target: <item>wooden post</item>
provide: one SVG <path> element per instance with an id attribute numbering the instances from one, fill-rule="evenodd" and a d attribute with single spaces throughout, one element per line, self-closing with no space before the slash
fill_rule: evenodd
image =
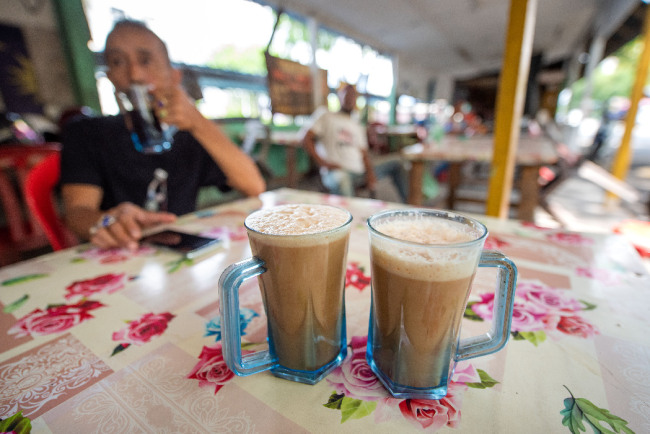
<path id="1" fill-rule="evenodd" d="M 648 75 L 648 66 L 650 62 L 650 7 L 645 6 L 646 10 L 643 35 L 644 47 L 638 63 L 636 77 L 630 97 L 630 107 L 626 116 L 625 125 L 625 130 L 619 147 L 612 165 L 612 174 L 620 180 L 624 180 L 627 176 L 632 155 L 631 145 L 630 145 L 632 133 L 636 122 L 638 104 L 643 95 L 643 91 Z"/>
<path id="2" fill-rule="evenodd" d="M 513 183 L 514 168 L 518 142 L 521 116 L 525 99 L 525 92 L 530 65 L 537 7 L 537 0 L 511 0 L 507 36 L 496 106 L 495 130 L 494 135 L 494 148 L 486 208 L 486 215 L 507 218 L 510 202 L 510 195 Z"/>

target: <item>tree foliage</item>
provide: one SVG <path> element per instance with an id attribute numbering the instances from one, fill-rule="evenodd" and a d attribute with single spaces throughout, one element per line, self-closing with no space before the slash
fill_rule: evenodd
<path id="1" fill-rule="evenodd" d="M 208 63 L 207 66 L 218 69 L 228 70 L 243 73 L 259 75 L 266 75 L 266 67 L 263 52 L 265 47 L 249 47 L 242 49 L 233 45 L 229 45 L 217 52 Z"/>
<path id="2" fill-rule="evenodd" d="M 265 46 L 253 46 L 242 48 L 235 45 L 229 45 L 217 51 L 206 65 L 213 68 L 258 75 L 266 75 L 266 67 L 264 57 Z M 293 49 L 300 44 L 310 44 L 310 34 L 306 23 L 287 14 L 282 14 L 273 41 L 269 50 L 272 55 L 293 60 L 291 54 Z M 320 49 L 329 50 L 340 36 L 326 30 L 320 29 L 318 33 L 318 45 Z"/>
<path id="3" fill-rule="evenodd" d="M 629 98 L 633 84 L 636 78 L 638 63 L 644 45 L 641 37 L 637 37 L 622 47 L 612 55 L 616 60 L 616 67 L 612 70 L 605 69 L 603 61 L 594 71 L 593 76 L 591 97 L 597 107 L 602 107 L 606 101 L 613 97 L 622 97 Z M 585 78 L 582 78 L 571 85 L 572 97 L 570 108 L 575 108 L 579 106 L 582 100 L 587 83 Z M 646 84 L 648 81 L 648 77 L 646 77 Z"/>

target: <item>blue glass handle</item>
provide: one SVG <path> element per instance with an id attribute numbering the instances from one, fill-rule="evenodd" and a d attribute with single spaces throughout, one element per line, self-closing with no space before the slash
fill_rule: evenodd
<path id="1" fill-rule="evenodd" d="M 500 252 L 492 251 L 483 251 L 480 260 L 479 267 L 494 267 L 499 269 L 498 275 L 499 285 L 495 297 L 491 330 L 485 334 L 462 339 L 454 360 L 459 361 L 494 353 L 504 347 L 507 342 L 510 333 L 517 275 L 517 268 L 513 262 Z"/>
<path id="2" fill-rule="evenodd" d="M 254 277 L 267 271 L 263 260 L 253 257 L 246 260 L 230 265 L 222 274 L 219 280 L 221 323 L 222 333 L 222 348 L 224 359 L 229 368 L 237 375 L 244 376 L 264 371 L 277 366 L 277 357 L 273 357 L 269 351 L 265 350 L 243 355 L 241 349 L 241 332 L 239 308 L 239 289 L 244 280 Z"/>

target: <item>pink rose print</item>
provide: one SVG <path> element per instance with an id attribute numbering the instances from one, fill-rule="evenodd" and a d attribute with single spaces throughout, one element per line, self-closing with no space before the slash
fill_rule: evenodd
<path id="1" fill-rule="evenodd" d="M 552 289 L 543 285 L 526 282 L 518 285 L 517 290 L 519 296 L 529 302 L 533 306 L 537 306 L 541 312 L 560 312 L 558 313 L 579 311 L 583 309 L 583 304 L 568 295 L 563 291 L 556 289 Z"/>
<path id="2" fill-rule="evenodd" d="M 94 278 L 81 281 L 76 281 L 66 287 L 67 294 L 65 296 L 66 300 L 78 296 L 85 297 L 99 293 L 104 293 L 111 294 L 124 287 L 124 281 L 125 273 L 119 274 L 105 274 Z"/>
<path id="3" fill-rule="evenodd" d="M 593 240 L 576 233 L 567 233 L 560 232 L 556 233 L 547 234 L 546 237 L 550 242 L 551 241 L 561 244 L 571 245 L 578 246 L 588 246 L 593 244 Z"/>
<path id="4" fill-rule="evenodd" d="M 545 321 L 546 315 L 538 311 L 528 303 L 514 302 L 511 330 L 513 332 L 518 332 L 542 330 L 546 328 L 546 323 Z"/>
<path id="5" fill-rule="evenodd" d="M 238 226 L 233 228 L 225 226 L 221 226 L 219 227 L 215 227 L 209 230 L 203 231 L 200 235 L 211 238 L 228 239 L 232 241 L 247 241 L 247 233 L 246 228 L 242 226 Z"/>
<path id="6" fill-rule="evenodd" d="M 481 383 L 481 379 L 479 374 L 474 366 L 470 363 L 466 361 L 461 361 L 456 364 L 452 378 L 452 382 L 457 383 Z"/>
<path id="7" fill-rule="evenodd" d="M 161 335 L 167 328 L 168 324 L 175 316 L 167 312 L 162 314 L 146 313 L 137 320 L 129 322 L 127 327 L 113 333 L 112 338 L 115 341 L 121 342 L 124 344 L 130 344 L 141 345 L 150 341 L 153 337 Z"/>
<path id="8" fill-rule="evenodd" d="M 346 279 L 345 286 L 353 286 L 360 290 L 365 289 L 371 282 L 371 277 L 364 274 L 363 270 L 359 266 L 357 262 L 348 263 L 346 271 Z"/>
<path id="9" fill-rule="evenodd" d="M 488 250 L 499 250 L 510 245 L 509 243 L 496 237 L 492 236 L 488 236 L 488 237 L 485 242 L 484 248 Z"/>
<path id="10" fill-rule="evenodd" d="M 123 262 L 129 259 L 128 255 L 122 252 L 119 252 L 114 254 L 103 256 L 105 257 L 100 258 L 100 263 L 103 264 L 112 264 L 116 263 Z"/>
<path id="11" fill-rule="evenodd" d="M 367 340 L 367 336 L 360 337 L 355 336 L 349 341 L 350 351 L 344 362 L 338 367 L 331 372 L 327 378 L 328 383 L 333 386 L 338 394 L 343 394 L 350 398 L 371 401 L 387 398 L 387 393 L 379 380 L 372 371 L 365 358 Z"/>
<path id="12" fill-rule="evenodd" d="M 565 334 L 585 338 L 592 336 L 599 333 L 594 327 L 576 313 L 588 309 L 596 308 L 594 305 L 588 305 L 572 297 L 569 291 L 552 288 L 536 282 L 524 282 L 517 285 L 515 302 L 513 308 L 511 331 L 515 337 L 519 336 L 529 340 L 536 345 L 539 341 L 537 337 L 528 335 L 522 332 L 536 332 L 541 335 L 542 340 L 546 332 L 554 332 L 559 331 Z M 482 320 L 491 321 L 493 316 L 494 294 L 482 294 L 480 301 L 470 303 L 471 311 Z"/>
<path id="13" fill-rule="evenodd" d="M 531 222 L 526 221 L 522 221 L 521 224 L 522 227 L 525 227 L 535 229 L 541 231 L 549 231 L 554 229 L 550 228 L 539 226 Z"/>
<path id="14" fill-rule="evenodd" d="M 222 347 L 220 342 L 216 345 L 211 347 L 204 346 L 199 357 L 199 361 L 187 377 L 190 379 L 195 379 L 199 381 L 199 386 L 205 388 L 210 388 L 214 387 L 215 394 L 229 381 L 234 377 L 234 373 L 227 367 L 222 354 Z"/>
<path id="15" fill-rule="evenodd" d="M 468 387 L 466 383 L 482 383 L 481 376 L 471 363 L 463 362 L 457 364 L 454 374 L 448 383 L 448 393 L 445 398 L 438 400 L 405 400 L 392 398 L 372 371 L 365 359 L 367 337 L 353 336 L 349 343 L 349 353 L 343 364 L 332 371 L 326 379 L 330 386 L 336 388 L 328 405 L 339 399 L 349 399 L 376 402 L 375 419 L 376 423 L 384 422 L 392 418 L 394 414 L 400 414 L 418 427 L 434 431 L 444 426 L 455 428 L 459 425 L 461 416 L 462 394 Z"/>
<path id="16" fill-rule="evenodd" d="M 446 397 L 439 400 L 430 400 L 410 399 L 404 400 L 399 403 L 399 408 L 403 416 L 408 420 L 424 429 L 428 429 L 435 431 L 444 426 L 454 428 L 459 427 L 461 416 L 462 393 L 459 393 L 464 386 L 460 387 L 456 387 L 457 383 L 450 383 Z"/>
<path id="17" fill-rule="evenodd" d="M 578 336 L 585 338 L 598 334 L 598 332 L 592 325 L 588 323 L 582 318 L 578 316 L 566 316 L 561 318 L 557 325 L 557 329 L 563 333 L 571 335 Z"/>
<path id="18" fill-rule="evenodd" d="M 102 264 L 111 264 L 125 261 L 135 256 L 141 256 L 154 253 L 156 250 L 149 246 L 141 245 L 138 249 L 132 252 L 126 249 L 118 248 L 103 249 L 97 248 L 91 248 L 81 253 L 81 257 L 88 260 L 96 260 Z"/>
<path id="19" fill-rule="evenodd" d="M 249 213 L 250 212 L 239 211 L 241 210 L 223 210 L 216 213 L 220 216 L 237 216 L 242 217 L 242 221 Z"/>
<path id="20" fill-rule="evenodd" d="M 576 274 L 579 276 L 588 278 L 596 280 L 607 286 L 618 285 L 621 281 L 621 276 L 617 273 L 604 269 L 588 268 L 578 267 L 576 270 Z"/>
<path id="21" fill-rule="evenodd" d="M 27 336 L 42 336 L 65 331 L 89 319 L 94 317 L 87 312 L 105 306 L 101 303 L 96 301 L 83 300 L 73 305 L 61 305 L 48 307 L 45 311 L 38 308 L 22 318 L 8 330 L 8 334 L 20 338 Z"/>

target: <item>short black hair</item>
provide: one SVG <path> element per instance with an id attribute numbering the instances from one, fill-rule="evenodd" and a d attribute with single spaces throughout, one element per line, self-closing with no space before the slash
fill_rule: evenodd
<path id="1" fill-rule="evenodd" d="M 155 37 L 159 41 L 166 59 L 167 59 L 171 66 L 171 62 L 166 44 L 157 34 L 150 29 L 144 21 L 136 20 L 132 19 L 122 18 L 114 23 L 113 29 L 107 35 L 105 47 L 108 46 L 108 42 L 110 38 L 113 34 L 121 29 L 125 28 L 129 28 L 143 31 L 148 33 Z"/>

